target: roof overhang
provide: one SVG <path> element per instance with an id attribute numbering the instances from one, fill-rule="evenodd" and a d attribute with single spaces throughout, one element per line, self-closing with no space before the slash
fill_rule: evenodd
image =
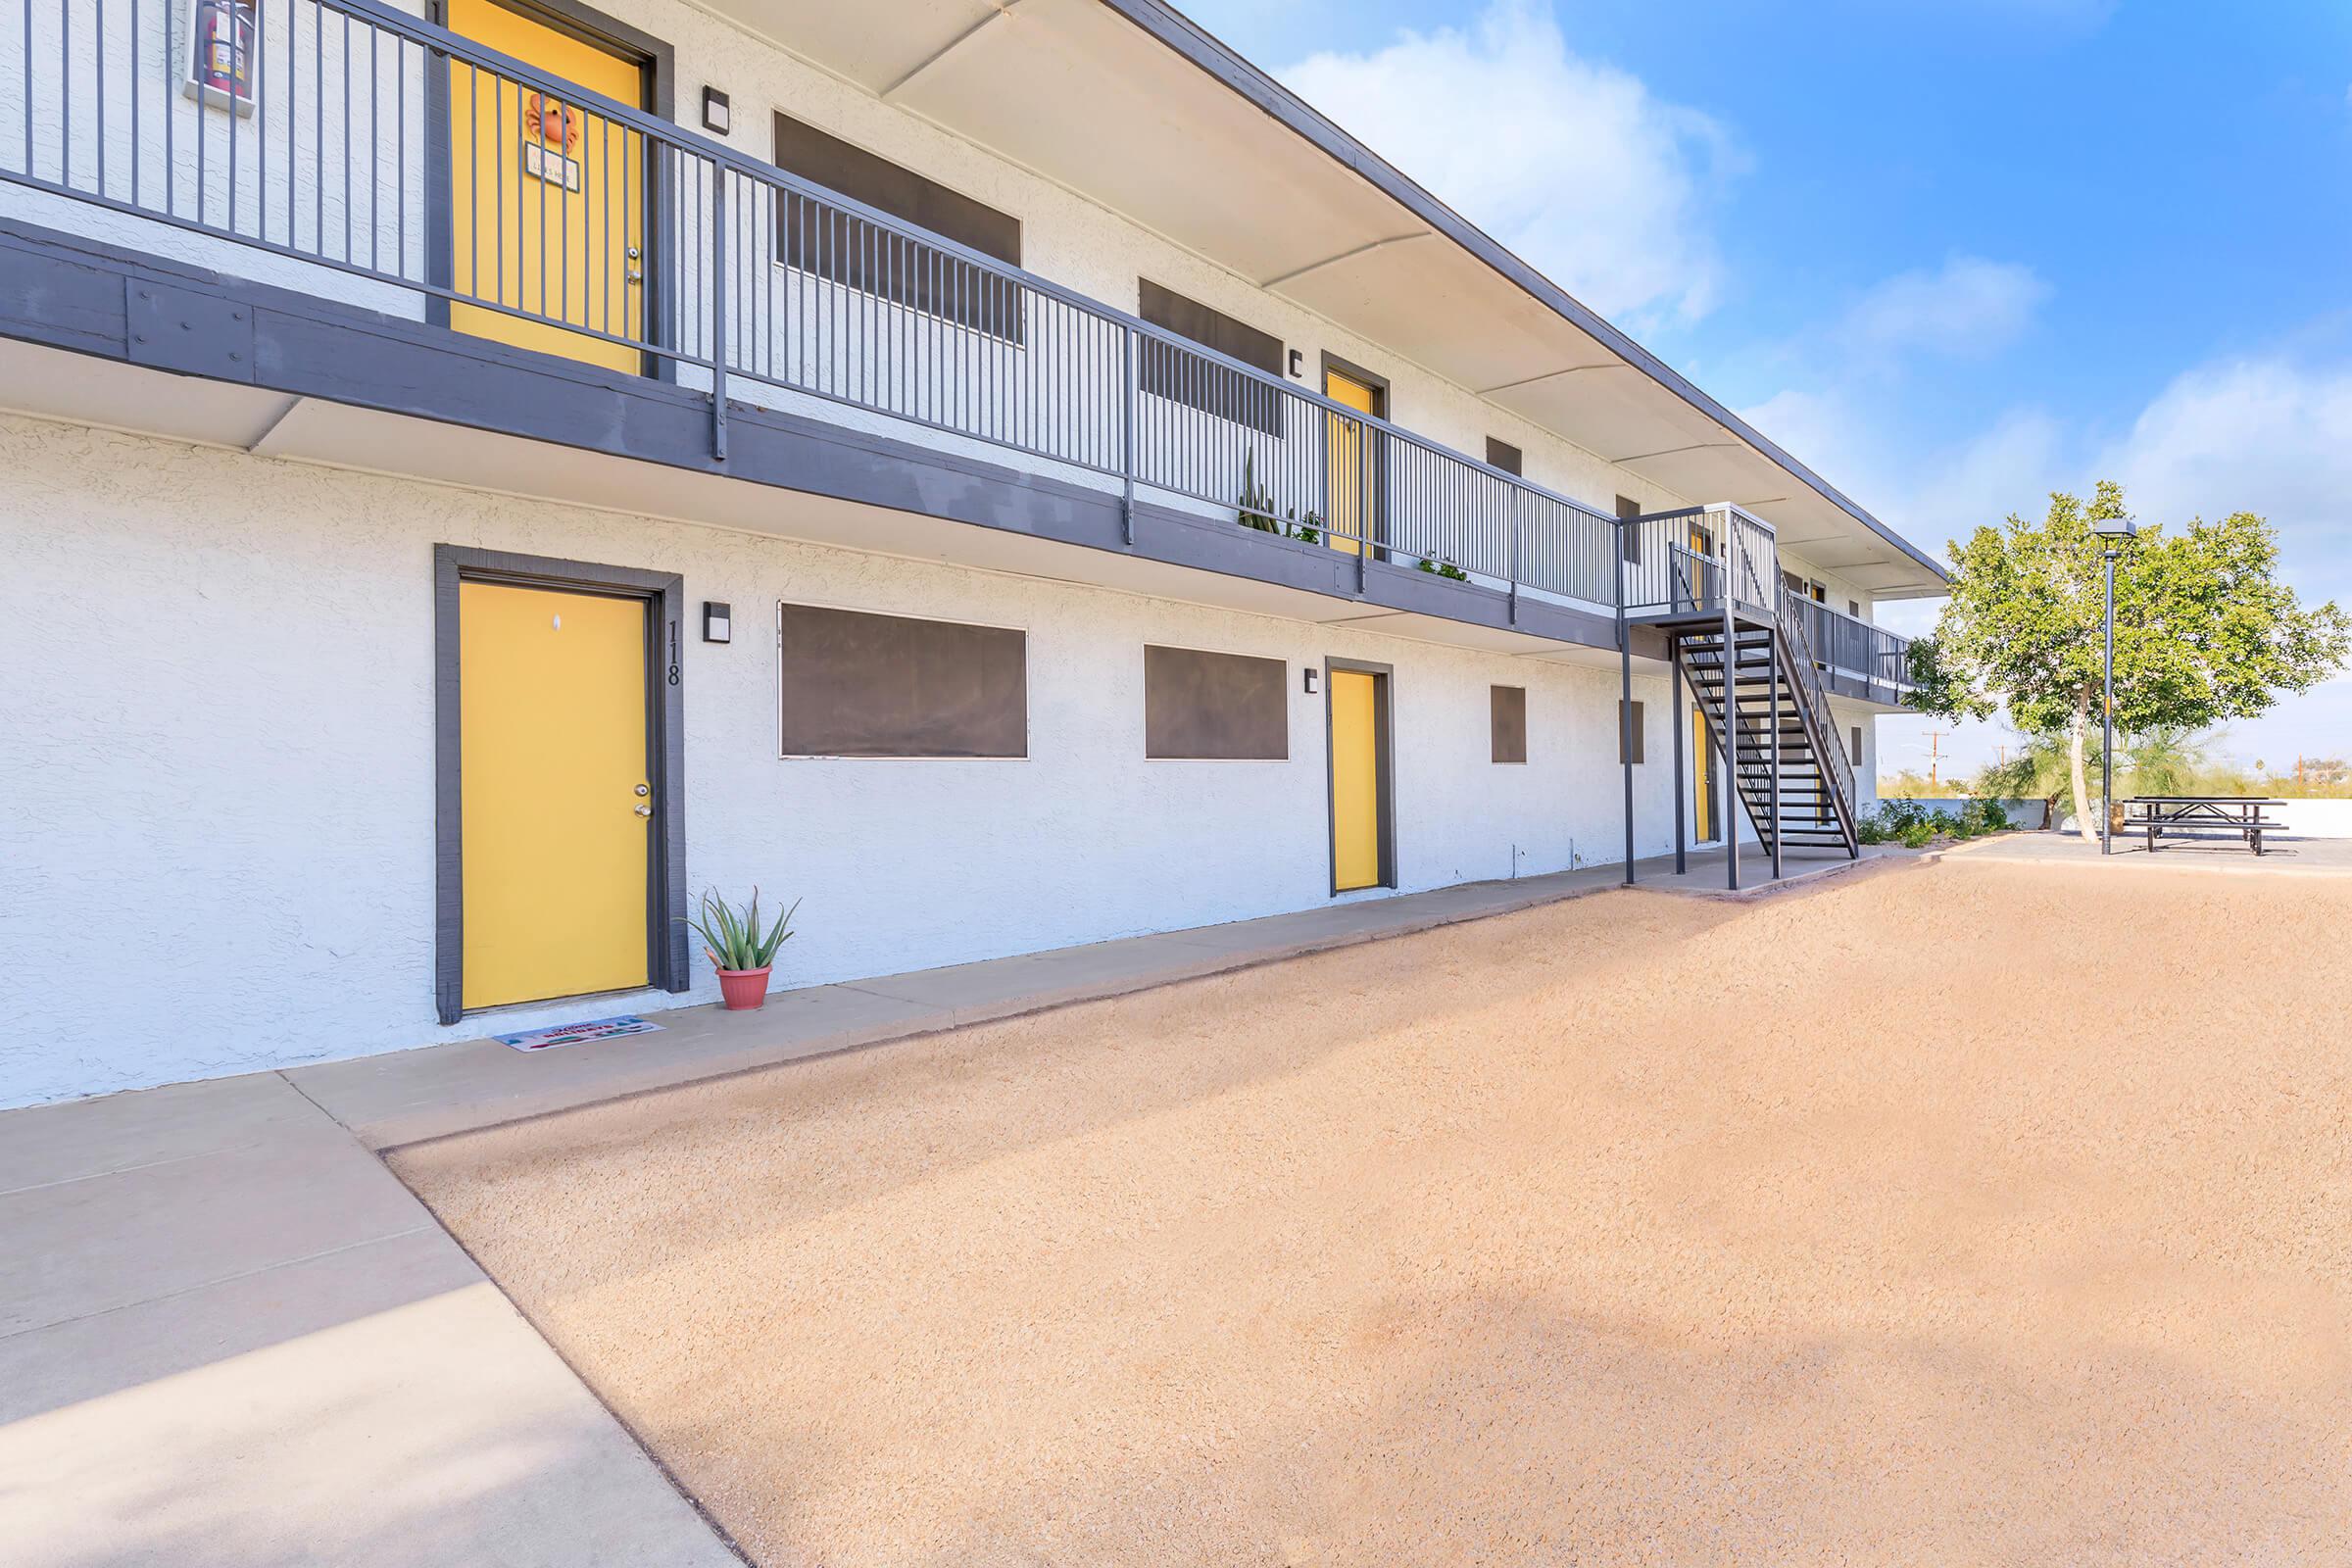
<path id="1" fill-rule="evenodd" d="M 1771 521 L 1788 548 L 1884 599 L 1940 594 L 1947 584 L 1940 564 L 1264 73 L 1159 0 L 872 0 L 854 8 L 828 0 L 716 0 L 726 14 L 838 76 L 1112 210 L 1260 287 L 1290 300 L 1690 501 L 1735 503 Z M 1106 304 L 1131 304 L 1108 286 Z"/>

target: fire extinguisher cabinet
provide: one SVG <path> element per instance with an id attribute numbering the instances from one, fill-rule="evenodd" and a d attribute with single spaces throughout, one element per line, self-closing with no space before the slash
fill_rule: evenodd
<path id="1" fill-rule="evenodd" d="M 262 0 L 188 0 L 184 9 L 181 43 L 183 94 L 206 106 L 228 110 L 239 116 L 251 116 L 259 105 L 263 57 Z"/>

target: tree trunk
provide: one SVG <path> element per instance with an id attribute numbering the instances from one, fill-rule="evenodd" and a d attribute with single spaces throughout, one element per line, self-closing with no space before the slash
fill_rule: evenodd
<path id="1" fill-rule="evenodd" d="M 2078 693 L 2078 700 L 2068 727 L 2073 804 L 2079 830 L 2086 843 L 2096 843 L 2099 839 L 2088 817 L 2088 789 L 2084 753 L 2089 707 L 2088 692 Z"/>

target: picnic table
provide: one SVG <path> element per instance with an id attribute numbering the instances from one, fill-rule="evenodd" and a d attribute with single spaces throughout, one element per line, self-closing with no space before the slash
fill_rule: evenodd
<path id="1" fill-rule="evenodd" d="M 2265 797 L 2208 795 L 2200 796 L 2137 796 L 2122 801 L 2125 830 L 2145 829 L 2148 852 L 2155 853 L 2160 833 L 2178 833 L 2190 828 L 2219 827 L 2242 836 L 2255 856 L 2263 855 L 2263 831 L 2285 827 L 2283 820 L 2264 816 L 2263 808 L 2281 806 L 2283 802 Z"/>

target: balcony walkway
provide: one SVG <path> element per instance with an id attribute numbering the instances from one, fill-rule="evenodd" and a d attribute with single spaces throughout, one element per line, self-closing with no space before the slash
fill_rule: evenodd
<path id="1" fill-rule="evenodd" d="M 661 1013 L 662 1032 L 526 1055 L 481 1040 L 0 1113 L 0 1254 L 20 1261 L 0 1289 L 0 1537 L 31 1549 L 26 1564 L 170 1563 L 174 1568 L 316 1560 L 366 1568 L 453 1563 L 723 1565 L 737 1555 L 371 1151 L 581 1104 L 1534 906 L 1620 886 L 1621 867 L 1606 865 L 1510 882 L 1490 882 L 927 971 L 779 993 L 757 1014 L 701 1006 Z M 1723 852 L 1706 852 L 1677 878 L 1667 858 L 1641 863 L 1644 889 L 1723 897 Z M 1789 862 L 1781 890 L 1852 867 L 1842 853 Z M 1751 845 L 1741 858 L 1745 898 L 1770 894 L 1769 860 Z"/>

